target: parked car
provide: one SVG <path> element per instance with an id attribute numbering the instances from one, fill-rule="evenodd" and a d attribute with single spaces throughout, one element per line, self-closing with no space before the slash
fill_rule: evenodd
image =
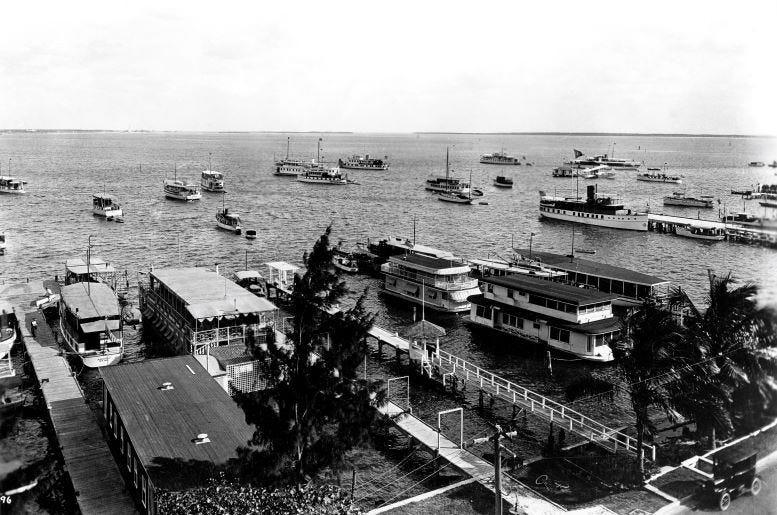
<path id="1" fill-rule="evenodd" d="M 731 503 L 731 499 L 749 491 L 754 495 L 759 495 L 763 484 L 761 479 L 756 473 L 757 453 L 753 453 L 745 457 L 737 456 L 714 456 L 713 477 L 701 483 L 701 496 L 704 503 L 709 505 L 716 506 L 722 511 L 727 510 Z"/>

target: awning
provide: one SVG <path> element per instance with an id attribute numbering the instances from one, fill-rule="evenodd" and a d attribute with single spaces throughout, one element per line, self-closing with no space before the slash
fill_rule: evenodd
<path id="1" fill-rule="evenodd" d="M 83 323 L 80 325 L 82 332 L 86 334 L 91 333 L 102 332 L 106 330 L 106 328 L 111 331 L 118 330 L 120 326 L 120 322 L 117 320 L 98 320 L 98 321 Z"/>

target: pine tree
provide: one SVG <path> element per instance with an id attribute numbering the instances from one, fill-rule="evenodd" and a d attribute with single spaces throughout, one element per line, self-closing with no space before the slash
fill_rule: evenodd
<path id="1" fill-rule="evenodd" d="M 255 478 L 303 482 L 327 467 L 339 472 L 345 465 L 345 455 L 348 450 L 369 441 L 371 433 L 384 419 L 375 408 L 386 402 L 380 381 L 370 381 L 358 377 L 358 371 L 366 356 L 366 335 L 375 317 L 364 309 L 364 295 L 347 312 L 336 309 L 338 301 L 348 290 L 331 265 L 333 252 L 329 244 L 331 225 L 317 242 L 306 260 L 307 270 L 303 276 L 295 275 L 291 306 L 294 317 L 293 328 L 285 342 L 271 342 L 251 349 L 256 359 L 263 360 L 273 386 L 269 389 L 241 396 L 238 401 L 245 412 L 247 422 L 257 427 L 249 446 L 240 453 L 248 473 Z"/>

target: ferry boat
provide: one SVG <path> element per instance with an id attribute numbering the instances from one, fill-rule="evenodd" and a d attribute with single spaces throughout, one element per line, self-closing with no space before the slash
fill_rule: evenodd
<path id="1" fill-rule="evenodd" d="M 338 163 L 338 167 L 346 169 L 369 170 L 389 170 L 389 165 L 388 156 L 385 155 L 383 159 L 375 158 L 371 158 L 368 154 L 363 157 L 356 155 L 353 156 L 344 160 L 339 158 Z"/>
<path id="2" fill-rule="evenodd" d="M 225 192 L 224 183 L 224 177 L 221 172 L 210 170 L 201 171 L 201 186 L 203 190 L 213 192 Z"/>
<path id="3" fill-rule="evenodd" d="M 60 291 L 59 313 L 60 317 L 60 329 L 69 351 L 79 356 L 86 367 L 93 368 L 112 365 L 119 362 L 123 355 L 123 324 L 121 316 L 121 310 L 116 292 L 104 283 L 86 281 L 73 283 L 62 287 Z"/>
<path id="4" fill-rule="evenodd" d="M 617 336 L 620 330 L 620 320 L 613 315 L 612 303 L 617 297 L 613 294 L 573 286 L 522 275 L 488 276 L 481 278 L 485 292 L 470 297 L 471 307 L 467 321 L 474 325 L 504 334 L 519 342 L 537 343 L 579 358 L 595 362 L 609 362 L 614 359 L 610 344 Z"/>
<path id="5" fill-rule="evenodd" d="M 339 168 L 335 167 L 336 168 L 322 169 L 309 169 L 298 175 L 297 176 L 297 181 L 306 183 L 332 185 L 347 185 L 348 181 L 347 176 L 343 177 Z"/>
<path id="6" fill-rule="evenodd" d="M 714 197 L 710 196 L 690 197 L 681 192 L 674 192 L 672 196 L 667 196 L 663 198 L 663 205 L 669 205 L 683 207 L 708 208 L 712 208 Z"/>
<path id="7" fill-rule="evenodd" d="M 449 161 L 449 151 L 446 147 L 446 172 L 445 177 L 435 177 L 427 179 L 425 190 L 440 193 L 451 193 L 468 194 L 470 191 L 470 184 L 459 179 L 450 176 Z"/>
<path id="8" fill-rule="evenodd" d="M 111 196 L 103 194 L 93 195 L 93 214 L 108 218 L 117 218 L 123 216 L 123 212 L 121 207 Z"/>
<path id="9" fill-rule="evenodd" d="M 608 166 L 615 169 L 628 169 L 637 170 L 641 165 L 641 163 L 631 160 L 614 158 L 614 151 L 612 156 L 605 154 L 590 156 L 586 156 L 579 150 L 573 149 L 575 158 L 567 164 L 572 165 L 577 165 L 586 167 L 597 166 Z"/>
<path id="10" fill-rule="evenodd" d="M 0 176 L 0 194 L 25 194 L 26 190 L 24 189 L 24 185 L 27 184 L 26 181 L 10 176 Z"/>
<path id="11" fill-rule="evenodd" d="M 426 256 L 419 254 L 407 254 L 402 256 L 392 256 L 380 267 L 383 275 L 382 291 L 390 295 L 418 304 L 423 304 L 428 308 L 444 312 L 465 312 L 470 310 L 470 303 L 467 298 L 480 292 L 478 280 L 469 276 L 471 269 L 466 262 L 458 258 L 441 258 Z"/>
<path id="12" fill-rule="evenodd" d="M 504 151 L 500 152 L 495 152 L 491 154 L 487 154 L 481 155 L 480 159 L 480 163 L 486 164 L 503 165 L 522 165 L 521 161 L 516 157 L 510 156 L 506 154 Z"/>
<path id="13" fill-rule="evenodd" d="M 290 147 L 290 138 L 287 137 L 287 150 L 285 158 L 274 160 L 274 168 L 273 175 L 278 176 L 297 176 L 307 170 L 319 169 L 323 169 L 323 167 L 319 161 L 314 161 L 312 160 L 309 162 L 303 159 L 291 158 L 289 153 Z M 321 140 L 319 137 L 318 148 L 318 158 L 320 161 L 320 144 Z"/>
<path id="14" fill-rule="evenodd" d="M 513 179 L 505 176 L 497 176 L 494 180 L 494 186 L 504 188 L 512 188 L 514 183 L 513 184 Z"/>
<path id="15" fill-rule="evenodd" d="M 638 181 L 651 182 L 665 183 L 682 184 L 682 179 L 678 176 L 667 175 L 664 170 L 657 168 L 648 168 L 648 172 L 639 174 L 636 177 Z"/>
<path id="16" fill-rule="evenodd" d="M 596 185 L 588 185 L 586 199 L 547 196 L 544 191 L 540 191 L 540 200 L 539 209 L 541 217 L 555 219 L 596 226 L 637 231 L 648 231 L 648 213 L 640 213 L 624 208 L 623 204 L 610 197 L 598 196 Z"/>
<path id="17" fill-rule="evenodd" d="M 764 198 L 772 199 L 773 196 L 777 196 L 777 184 L 761 184 L 759 183 L 755 185 L 754 190 L 750 192 L 746 197 L 747 200 L 755 199 Z"/>
<path id="18" fill-rule="evenodd" d="M 386 262 L 391 256 L 402 255 L 410 253 L 420 254 L 424 256 L 448 259 L 454 259 L 454 255 L 450 252 L 415 243 L 409 239 L 398 237 L 387 237 L 375 239 L 368 238 L 366 244 L 367 251 L 378 259 Z"/>
<path id="19" fill-rule="evenodd" d="M 676 229 L 676 234 L 685 237 L 709 241 L 720 241 L 724 240 L 726 236 L 726 232 L 724 228 L 712 227 L 700 224 L 688 224 L 690 225 L 678 226 Z"/>
<path id="20" fill-rule="evenodd" d="M 0 360 L 5 359 L 11 351 L 17 337 L 17 330 L 18 322 L 15 311 L 11 305 L 6 301 L 0 299 Z"/>

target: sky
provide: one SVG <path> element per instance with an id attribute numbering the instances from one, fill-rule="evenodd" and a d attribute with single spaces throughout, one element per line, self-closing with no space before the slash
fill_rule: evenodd
<path id="1" fill-rule="evenodd" d="M 0 39 L 0 129 L 82 129 L 220 131 L 488 132 L 613 132 L 777 135 L 777 69 L 775 65 L 777 2 L 627 1 L 380 1 L 187 2 L 135 1 L 129 2 L 15 2 L 5 6 Z"/>

